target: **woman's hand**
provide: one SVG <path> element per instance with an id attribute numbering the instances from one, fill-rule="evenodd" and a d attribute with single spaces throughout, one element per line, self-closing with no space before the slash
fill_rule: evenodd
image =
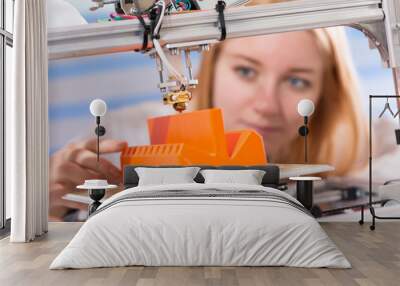
<path id="1" fill-rule="evenodd" d="M 94 138 L 80 142 L 69 144 L 52 155 L 50 159 L 50 180 L 49 184 L 50 192 L 50 216 L 54 219 L 60 218 L 65 214 L 68 209 L 65 205 L 65 200 L 61 199 L 65 194 L 75 190 L 77 185 L 83 184 L 85 180 L 94 179 L 107 179 L 110 184 L 119 184 L 122 180 L 122 173 L 120 169 L 107 160 L 101 157 L 97 163 L 97 139 Z M 100 154 L 120 152 L 127 146 L 127 142 L 108 139 L 100 140 Z"/>

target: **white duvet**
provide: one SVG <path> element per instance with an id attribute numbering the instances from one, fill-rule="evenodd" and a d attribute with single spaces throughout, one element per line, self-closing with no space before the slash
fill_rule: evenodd
<path id="1" fill-rule="evenodd" d="M 87 220 L 73 239 L 51 264 L 50 269 L 108 267 L 135 265 L 158 266 L 277 266 L 351 268 L 350 264 L 341 252 L 330 239 L 314 218 L 291 205 L 257 198 L 214 197 L 191 197 L 157 198 L 123 201 L 113 204 L 119 198 L 135 192 L 179 190 L 205 191 L 204 189 L 215 189 L 219 191 L 260 190 L 277 195 L 298 203 L 294 198 L 280 191 L 266 187 L 249 185 L 211 184 L 180 184 L 173 185 L 137 187 L 126 190 L 105 201 L 98 209 L 104 209 Z"/>

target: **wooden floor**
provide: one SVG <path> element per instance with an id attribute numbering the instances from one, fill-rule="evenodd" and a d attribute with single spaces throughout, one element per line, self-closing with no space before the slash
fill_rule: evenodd
<path id="1" fill-rule="evenodd" d="M 49 264 L 73 236 L 82 224 L 76 223 L 51 223 L 49 234 L 31 244 L 10 244 L 7 238 L 0 241 L 0 286 L 35 285 L 69 286 L 106 285 L 138 285 L 142 286 L 159 285 L 175 286 L 184 285 L 253 285 L 257 286 L 266 285 L 361 285 L 400 285 L 400 222 L 379 222 L 374 232 L 369 230 L 368 225 L 360 226 L 356 223 L 322 223 L 323 227 L 332 239 L 344 253 L 354 267 L 348 270 L 334 269 L 312 269 L 281 267 L 137 267 L 109 268 L 82 270 L 48 270 Z"/>

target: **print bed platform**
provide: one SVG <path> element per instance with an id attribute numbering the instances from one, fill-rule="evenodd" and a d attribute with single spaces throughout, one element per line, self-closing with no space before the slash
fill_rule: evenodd
<path id="1" fill-rule="evenodd" d="M 141 186 L 129 188 L 106 200 L 87 221 L 68 245 L 51 264 L 50 269 L 109 267 L 140 265 L 149 266 L 277 266 L 351 268 L 350 264 L 341 252 L 330 239 L 318 223 L 299 202 L 289 195 L 276 189 L 259 185 L 189 183 L 184 184 Z"/>

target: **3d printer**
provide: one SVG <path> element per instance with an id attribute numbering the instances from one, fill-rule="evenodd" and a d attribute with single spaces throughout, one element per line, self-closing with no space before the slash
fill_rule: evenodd
<path id="1" fill-rule="evenodd" d="M 193 77 L 190 53 L 194 51 L 203 51 L 208 49 L 210 45 L 226 38 L 234 38 L 341 25 L 346 25 L 360 30 L 370 39 L 370 47 L 378 49 L 385 66 L 392 68 L 397 94 L 400 94 L 400 1 L 396 0 L 300 0 L 246 7 L 231 7 L 248 1 L 231 0 L 227 1 L 199 1 L 137 0 L 95 0 L 96 5 L 93 10 L 108 4 L 115 5 L 116 11 L 130 16 L 131 20 L 91 24 L 85 26 L 51 29 L 48 36 L 49 58 L 54 59 L 129 51 L 142 51 L 155 59 L 160 79 L 159 87 L 163 95 L 163 103 L 172 105 L 174 109 L 181 112 L 185 110 L 192 97 L 191 91 L 199 82 Z M 131 163 L 132 155 L 142 158 L 144 154 L 153 154 L 153 150 L 165 150 L 151 145 L 144 148 L 133 148 L 123 154 L 121 161 Z M 238 141 L 221 130 L 226 152 L 234 150 Z M 175 154 L 173 162 L 199 163 L 184 157 L 185 147 Z M 186 115 L 167 119 L 173 122 L 178 119 L 187 122 L 198 119 Z M 166 139 L 152 144 L 175 144 L 184 142 L 174 140 L 171 136 Z M 162 131 L 173 123 L 166 124 L 166 120 L 156 121 Z M 193 113 L 192 116 L 210 117 L 212 114 Z M 224 164 L 233 162 L 223 154 Z M 187 74 L 185 77 L 182 59 L 186 66 Z M 213 124 L 217 121 L 203 121 Z M 191 154 L 196 152 L 185 152 Z"/>
<path id="2" fill-rule="evenodd" d="M 190 90 L 196 87 L 198 82 L 193 76 L 190 56 L 190 52 L 207 50 L 210 45 L 226 38 L 244 37 L 289 31 L 341 25 L 347 25 L 360 30 L 369 38 L 371 47 L 379 50 L 384 65 L 393 69 L 396 93 L 400 94 L 400 2 L 396 0 L 301 0 L 248 7 L 234 7 L 249 1 L 237 0 L 223 1 L 181 0 L 95 0 L 96 5 L 93 10 L 108 4 L 114 4 L 117 12 L 133 16 L 132 20 L 95 24 L 51 30 L 48 37 L 50 59 L 62 58 L 136 50 L 145 51 L 155 59 L 160 77 L 159 87 L 163 95 L 163 103 L 170 104 L 178 111 L 184 111 L 191 98 Z M 187 68 L 187 77 L 183 73 L 181 65 L 182 54 Z M 105 41 L 108 36 L 111 41 Z"/>
<path id="3" fill-rule="evenodd" d="M 172 105 L 175 110 L 181 112 L 185 110 L 189 101 L 192 99 L 191 91 L 199 83 L 193 76 L 190 54 L 193 50 L 200 51 L 208 50 L 209 44 L 216 42 L 215 40 L 192 43 L 180 45 L 166 45 L 171 53 L 165 53 L 160 43 L 160 29 L 163 23 L 164 16 L 199 10 L 208 10 L 214 8 L 219 12 L 219 19 L 223 28 L 222 32 L 226 35 L 224 15 L 223 12 L 227 3 L 223 1 L 181 0 L 167 0 L 163 1 L 145 0 L 92 0 L 96 5 L 91 8 L 92 11 L 101 8 L 105 5 L 113 4 L 117 13 L 123 16 L 118 19 L 136 19 L 143 25 L 143 43 L 140 51 L 148 53 L 151 57 L 155 58 L 160 79 L 159 89 L 163 94 L 163 100 L 164 104 Z M 181 51 L 184 51 L 186 68 L 188 76 L 184 76 L 182 70 L 179 69 L 179 63 L 181 55 Z M 248 1 L 239 0 L 227 1 L 229 6 L 235 6 L 240 5 Z"/>

